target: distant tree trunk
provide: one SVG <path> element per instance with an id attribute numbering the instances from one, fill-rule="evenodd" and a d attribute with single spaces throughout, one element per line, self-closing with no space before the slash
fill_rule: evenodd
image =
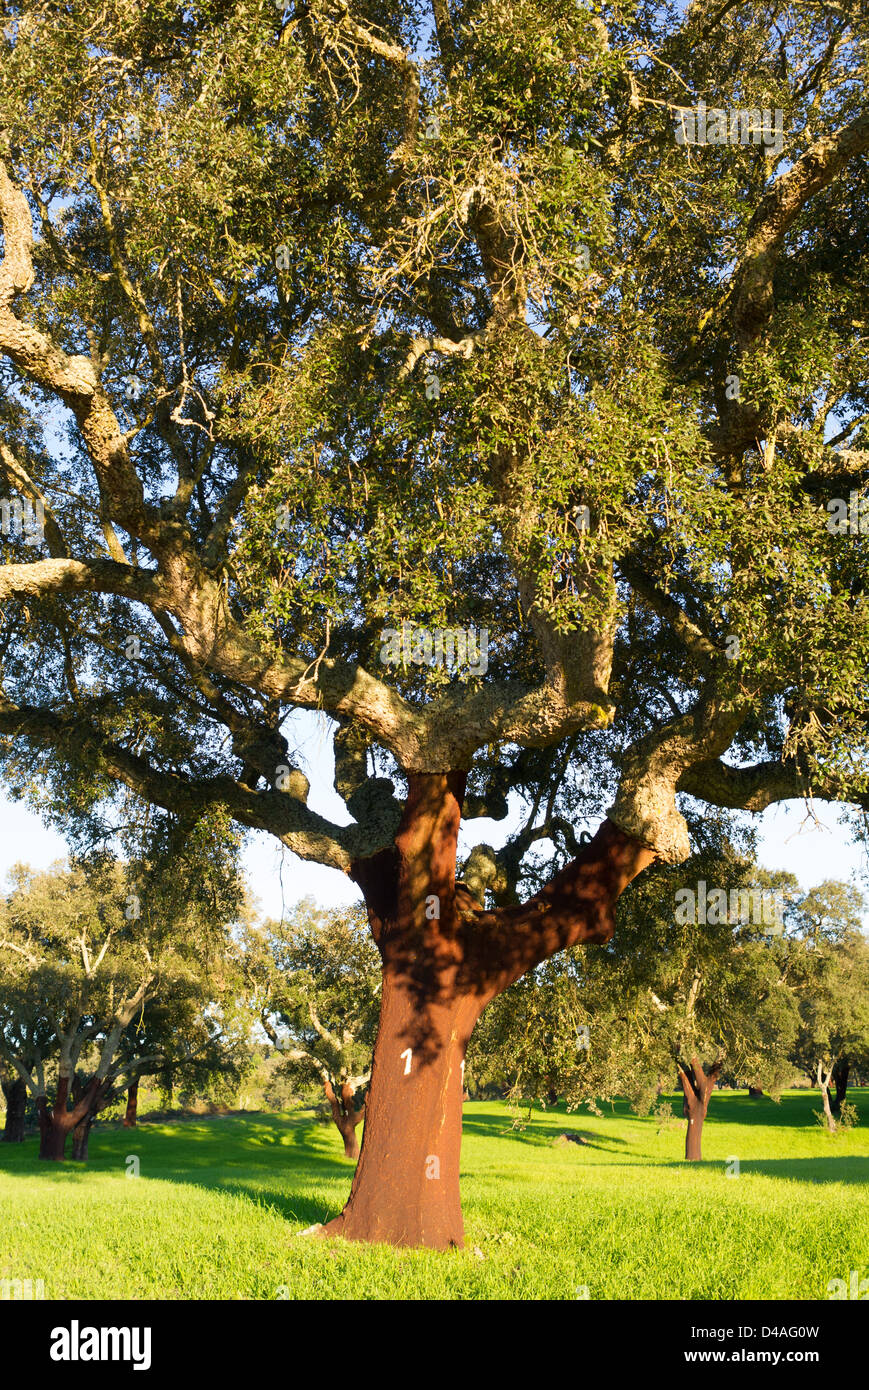
<path id="1" fill-rule="evenodd" d="M 841 1107 L 846 1098 L 850 1066 L 848 1056 L 843 1056 L 833 1065 L 832 1078 L 835 1088 L 835 1094 L 831 1101 L 831 1107 L 833 1115 L 840 1115 Z"/>
<path id="2" fill-rule="evenodd" d="M 364 1104 L 359 1110 L 355 1110 L 354 1092 L 350 1085 L 345 1082 L 341 1087 L 341 1096 L 338 1100 L 330 1083 L 327 1079 L 324 1083 L 325 1093 L 330 1105 L 334 1121 L 344 1141 L 345 1155 L 349 1158 L 358 1159 L 360 1151 L 356 1133 L 356 1129 L 364 1118 Z"/>
<path id="3" fill-rule="evenodd" d="M 825 1073 L 822 1062 L 820 1060 L 817 1065 L 817 1083 L 821 1092 L 823 1106 L 826 1123 L 829 1132 L 837 1133 L 837 1126 L 832 1111 L 829 1093 L 829 1084 L 831 1079 L 833 1068 Z"/>
<path id="4" fill-rule="evenodd" d="M 72 1157 L 74 1161 L 87 1162 L 89 1154 L 89 1141 L 90 1131 L 95 1117 L 93 1111 L 88 1111 L 87 1115 L 73 1128 Z"/>
<path id="5" fill-rule="evenodd" d="M 69 1077 L 61 1076 L 58 1080 L 54 1105 L 50 1107 L 45 1096 L 38 1097 L 37 1104 L 40 1128 L 40 1142 L 39 1159 L 60 1162 L 64 1161 L 67 1136 L 85 1116 L 89 1110 L 92 1097 L 100 1084 L 95 1077 L 84 1089 L 80 1099 L 75 1102 L 72 1109 L 67 1109 L 70 1087 Z"/>
<path id="6" fill-rule="evenodd" d="M 23 1142 L 25 1134 L 25 1118 L 27 1098 L 26 1082 L 17 1077 L 14 1081 L 2 1081 L 2 1090 L 6 1103 L 6 1115 L 2 1142 L 11 1143 Z"/>
<path id="7" fill-rule="evenodd" d="M 748 1086 L 748 1094 L 750 1098 L 760 1098 L 764 1095 L 762 1088 L 752 1086 Z"/>
<path id="8" fill-rule="evenodd" d="M 137 1116 L 138 1094 L 139 1081 L 136 1078 L 130 1085 L 128 1089 L 125 1115 L 123 1123 L 123 1127 L 130 1128 L 137 1126 Z"/>
<path id="9" fill-rule="evenodd" d="M 547 1095 L 547 1103 L 551 1106 L 555 1106 L 558 1101 L 558 1094 L 555 1087 L 550 1086 Z"/>
<path id="10" fill-rule="evenodd" d="M 697 1058 L 693 1057 L 687 1072 L 680 1066 L 679 1077 L 683 1092 L 683 1113 L 688 1119 L 688 1126 L 686 1136 L 685 1159 L 689 1161 L 702 1161 L 702 1127 L 708 1110 L 709 1100 L 718 1074 L 723 1063 L 723 1059 L 716 1061 L 707 1075 L 703 1070 Z"/>
<path id="11" fill-rule="evenodd" d="M 93 1080 L 85 1084 L 75 1077 L 72 1088 L 73 1098 L 76 1105 L 90 1097 L 89 1104 L 86 1112 L 74 1127 L 73 1132 L 72 1157 L 74 1161 L 87 1162 L 89 1155 L 89 1139 L 91 1130 L 97 1114 L 107 1106 L 109 1099 L 110 1087 L 104 1084 L 93 1089 Z"/>

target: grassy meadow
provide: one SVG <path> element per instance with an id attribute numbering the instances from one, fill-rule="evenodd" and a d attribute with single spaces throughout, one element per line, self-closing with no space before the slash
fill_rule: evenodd
<path id="1" fill-rule="evenodd" d="M 340 1211 L 353 1170 L 334 1126 L 319 1124 L 311 1112 L 246 1114 L 142 1125 L 135 1131 L 96 1125 L 88 1165 L 39 1163 L 35 1137 L 20 1145 L 0 1145 L 0 1279 L 42 1279 L 46 1299 L 567 1299 L 827 1299 L 830 1279 L 869 1274 L 869 1110 L 853 1092 L 862 1121 L 854 1130 L 830 1136 L 815 1123 L 816 1095 L 793 1090 L 777 1104 L 730 1091 L 714 1094 L 704 1132 L 704 1163 L 683 1163 L 684 1122 L 662 1130 L 654 1117 L 636 1117 L 625 1104 L 607 1105 L 603 1116 L 534 1109 L 525 1129 L 511 1129 L 511 1116 L 501 1102 L 465 1104 L 462 1179 L 467 1249 L 444 1254 L 312 1240 L 299 1232 Z M 561 1133 L 582 1134 L 586 1144 L 555 1143 Z M 131 1154 L 139 1160 L 139 1177 L 127 1177 Z"/>

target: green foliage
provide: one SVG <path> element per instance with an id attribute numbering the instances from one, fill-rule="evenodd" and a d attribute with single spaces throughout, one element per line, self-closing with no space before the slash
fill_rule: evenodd
<path id="1" fill-rule="evenodd" d="M 819 1058 L 828 1066 L 845 1052 L 854 1060 L 866 1057 L 866 942 L 858 928 L 862 896 L 849 885 L 829 882 L 802 894 L 791 876 L 767 874 L 723 841 L 677 868 L 659 867 L 648 870 L 619 903 L 617 932 L 610 945 L 579 947 L 545 962 L 490 1005 L 471 1041 L 468 1070 L 476 1083 L 497 1084 L 517 1096 L 544 1102 L 553 1093 L 598 1113 L 600 1098 L 627 1097 L 637 1114 L 649 1114 L 661 1089 L 671 1086 L 677 1062 L 722 1060 L 725 1074 L 737 1083 L 759 1085 L 775 1100 L 800 1070 L 813 1078 Z M 673 914 L 675 888 L 700 880 L 781 892 L 785 906 L 781 933 L 766 935 L 760 923 L 678 923 Z"/>
<path id="2" fill-rule="evenodd" d="M 11 891 L 0 902 L 0 1053 L 9 1067 L 17 1057 L 31 1075 L 35 1094 L 64 1067 L 69 1076 L 80 1066 L 85 1076 L 96 1074 L 122 1088 L 140 1072 L 158 1072 L 166 1080 L 180 1071 L 189 1087 L 236 1085 L 248 1065 L 248 1025 L 234 999 L 238 981 L 226 920 L 227 899 L 211 896 L 207 879 L 195 886 L 185 884 L 183 855 L 174 862 L 175 875 L 154 872 L 156 864 L 128 866 L 105 856 L 39 872 L 17 864 L 11 874 Z"/>
<path id="3" fill-rule="evenodd" d="M 725 108 L 782 109 L 789 164 L 855 116 L 865 67 L 865 17 L 821 8 L 738 3 L 719 24 L 698 7 L 578 5 L 572 0 L 460 0 L 439 40 L 423 0 L 280 8 L 263 0 L 134 6 L 124 0 L 72 0 L 61 9 L 32 0 L 9 6 L 0 67 L 0 153 L 26 196 L 38 230 L 29 314 L 67 353 L 91 352 L 145 493 L 222 586 L 231 617 L 255 643 L 257 659 L 205 691 L 189 664 L 156 617 L 119 594 L 46 592 L 11 598 L 4 678 L 11 700 L 87 710 L 89 737 L 72 731 L 46 753 L 30 731 L 4 749 L 9 782 L 56 816 L 98 822 L 117 776 L 97 755 L 106 740 L 137 750 L 161 770 L 201 779 L 239 773 L 222 736 L 227 713 L 277 728 L 291 704 L 262 688 L 261 672 L 284 655 L 358 663 L 421 705 L 469 673 L 379 667 L 379 631 L 400 623 L 487 628 L 493 676 L 523 684 L 547 676 L 539 622 L 561 637 L 617 629 L 612 685 L 619 721 L 600 751 L 617 768 L 626 741 L 695 698 L 700 674 L 669 626 L 618 569 L 628 559 L 680 605 L 717 652 L 715 686 L 744 710 L 737 753 L 793 760 L 837 796 L 866 793 L 865 674 L 869 653 L 863 549 L 829 533 L 825 502 L 865 479 L 866 355 L 861 251 L 868 207 L 861 161 L 853 159 L 800 210 L 773 274 L 771 322 L 744 347 L 728 318 L 759 206 L 776 167 L 755 145 L 679 147 L 672 132 L 675 105 L 707 97 Z M 21 370 L 4 368 L 0 424 L 45 493 L 72 554 L 105 556 L 108 513 L 81 432 L 44 424 L 51 393 Z M 731 449 L 720 396 L 736 357 L 749 432 Z M 134 528 L 123 541 L 131 560 L 151 564 Z M 6 559 L 22 559 L 20 539 L 3 538 Z M 724 659 L 728 636 L 739 635 L 739 660 Z M 477 741 L 479 763 L 506 757 Z M 850 458 L 836 454 L 824 436 L 851 444 Z"/>
<path id="4" fill-rule="evenodd" d="M 297 905 L 290 920 L 250 926 L 241 940 L 242 968 L 252 1011 L 279 1054 L 284 1056 L 283 1076 L 294 1087 L 321 1091 L 327 1080 L 338 1094 L 344 1082 L 361 1093 L 368 1079 L 380 1003 L 380 960 L 362 911 L 319 910 L 309 898 Z"/>

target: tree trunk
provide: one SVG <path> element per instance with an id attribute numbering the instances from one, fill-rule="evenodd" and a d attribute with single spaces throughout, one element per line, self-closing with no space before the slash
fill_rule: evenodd
<path id="1" fill-rule="evenodd" d="M 697 1058 L 693 1057 L 687 1071 L 679 1066 L 679 1077 L 683 1092 L 683 1113 L 688 1119 L 686 1136 L 685 1157 L 686 1161 L 702 1161 L 702 1130 L 715 1080 L 723 1063 L 723 1059 L 714 1064 L 707 1075 L 703 1070 Z"/>
<path id="2" fill-rule="evenodd" d="M 139 1081 L 137 1079 L 131 1083 L 128 1089 L 127 1102 L 125 1114 L 123 1122 L 123 1127 L 130 1128 L 137 1126 L 137 1116 L 138 1094 Z"/>
<path id="3" fill-rule="evenodd" d="M 832 1073 L 832 1067 L 825 1075 L 822 1063 L 818 1061 L 817 1070 L 817 1082 L 821 1093 L 826 1125 L 830 1133 L 837 1133 L 837 1125 L 832 1112 L 829 1091 L 829 1085 Z"/>
<path id="4" fill-rule="evenodd" d="M 451 1004 L 425 1000 L 423 1021 L 414 982 L 384 969 L 381 1014 L 366 1108 L 366 1121 L 361 1154 L 346 1208 L 327 1229 L 348 1238 L 441 1249 L 464 1243 L 459 1184 L 464 1053 L 480 1008 L 475 999 L 460 999 Z"/>
<path id="5" fill-rule="evenodd" d="M 353 1090 L 348 1083 L 341 1084 L 340 1101 L 336 1096 L 331 1084 L 327 1079 L 324 1083 L 324 1090 L 330 1105 L 334 1121 L 343 1138 L 346 1157 L 353 1159 L 358 1159 L 360 1151 L 355 1131 L 364 1118 L 364 1108 L 356 1110 Z"/>
<path id="6" fill-rule="evenodd" d="M 40 1108 L 40 1138 L 39 1159 L 60 1162 L 65 1161 L 65 1149 L 67 1136 L 71 1127 L 66 1121 L 66 1117 L 62 1115 L 56 1118 L 54 1113 L 45 1102 Z"/>
<path id="7" fill-rule="evenodd" d="M 94 1119 L 93 1111 L 89 1111 L 87 1115 L 73 1128 L 72 1159 L 76 1161 L 87 1162 L 89 1154 L 89 1138 Z"/>
<path id="8" fill-rule="evenodd" d="M 834 1115 L 840 1115 L 842 1105 L 846 1099 L 850 1065 L 848 1057 L 843 1057 L 835 1063 L 832 1072 L 832 1077 L 835 1087 L 835 1094 L 831 1101 L 831 1110 Z"/>
<path id="9" fill-rule="evenodd" d="M 104 1081 L 99 1083 L 94 1077 L 87 1083 L 80 1081 L 77 1076 L 72 1083 L 73 1098 L 77 1113 L 81 1104 L 86 1104 L 86 1110 L 73 1128 L 73 1137 L 72 1158 L 77 1161 L 86 1162 L 89 1156 L 89 1140 L 91 1129 L 98 1114 L 108 1106 L 111 1090 L 111 1084 Z"/>
<path id="10" fill-rule="evenodd" d="M 438 1249 L 464 1245 L 459 1178 L 465 1052 L 474 1026 L 487 1003 L 540 961 L 580 940 L 605 942 L 613 935 L 613 905 L 626 884 L 654 859 L 654 853 L 607 821 L 576 859 L 528 903 L 486 913 L 467 889 L 455 882 L 456 846 L 466 774 L 411 774 L 407 801 L 393 847 L 353 866 L 354 877 L 364 892 L 371 928 L 383 961 L 381 1013 L 366 1104 L 364 1136 L 349 1199 L 342 1213 L 320 1230 L 328 1236 Z"/>
<path id="11" fill-rule="evenodd" d="M 9 1081 L 2 1081 L 2 1089 L 6 1104 L 6 1114 L 2 1142 L 13 1143 L 23 1142 L 25 1135 L 25 1121 L 27 1098 L 27 1090 L 25 1082 L 19 1078 Z"/>
<path id="12" fill-rule="evenodd" d="M 749 1086 L 748 1091 L 749 1098 L 761 1098 L 763 1095 L 763 1091 L 761 1087 Z"/>
<path id="13" fill-rule="evenodd" d="M 40 1142 L 39 1159 L 61 1162 L 65 1160 L 65 1149 L 67 1136 L 87 1114 L 99 1083 L 95 1077 L 85 1088 L 71 1110 L 67 1108 L 70 1085 L 68 1077 L 61 1076 L 58 1080 L 54 1106 L 50 1107 L 45 1096 L 40 1096 L 37 1101 L 40 1129 Z"/>

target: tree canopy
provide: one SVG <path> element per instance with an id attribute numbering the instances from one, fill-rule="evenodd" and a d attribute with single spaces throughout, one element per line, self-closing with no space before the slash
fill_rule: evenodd
<path id="1" fill-rule="evenodd" d="M 2 501 L 0 752 L 8 784 L 92 843 L 118 831 L 173 843 L 195 834 L 231 858 L 241 826 L 268 831 L 295 853 L 354 877 L 389 977 L 371 1091 L 412 1081 L 420 1124 L 400 1148 L 368 1127 L 345 1231 L 440 1245 L 462 1239 L 458 1199 L 459 1062 L 477 1017 L 498 992 L 559 949 L 612 936 L 614 899 L 654 859 L 675 865 L 689 857 L 688 803 L 753 812 L 797 796 L 866 807 L 866 478 L 867 15 L 830 1 L 545 0 L 192 0 L 10 0 L 0 45 L 0 465 L 9 495 Z M 315 810 L 288 716 L 301 709 L 329 717 L 345 824 Z M 412 1183 L 416 1216 L 362 1198 L 369 1182 L 389 1190 L 389 1164 L 422 1173 L 447 1095 L 451 1118 L 442 1186 Z M 461 816 L 504 815 L 514 790 L 526 817 L 499 853 L 480 848 L 456 884 L 456 844 Z M 552 857 L 550 881 L 534 881 L 534 845 Z M 575 834 L 585 815 L 603 822 L 589 848 Z"/>
<path id="2" fill-rule="evenodd" d="M 5 764 L 14 787 L 37 781 L 61 807 L 93 807 L 120 783 L 183 819 L 217 803 L 244 825 L 268 828 L 297 853 L 341 869 L 391 840 L 400 809 L 384 775 L 470 767 L 477 811 L 523 777 L 524 752 L 599 729 L 622 776 L 613 817 L 669 859 L 689 852 L 674 790 L 749 810 L 806 793 L 863 802 L 866 635 L 861 538 L 830 531 L 826 502 L 863 486 L 866 361 L 862 259 L 866 242 L 866 21 L 829 3 L 714 6 L 504 4 L 241 4 L 10 4 L 0 79 L 0 210 L 4 231 L 0 300 L 2 466 L 10 492 L 45 511 L 40 550 L 12 519 L 3 542 Z M 332 826 L 306 806 L 307 785 L 280 730 L 290 708 L 324 709 L 338 722 L 336 783 L 355 821 Z M 380 665 L 381 632 L 401 626 L 488 631 L 487 673 L 422 664 Z M 760 144 L 680 145 L 674 113 L 705 99 L 710 107 L 783 111 L 782 159 Z"/>

